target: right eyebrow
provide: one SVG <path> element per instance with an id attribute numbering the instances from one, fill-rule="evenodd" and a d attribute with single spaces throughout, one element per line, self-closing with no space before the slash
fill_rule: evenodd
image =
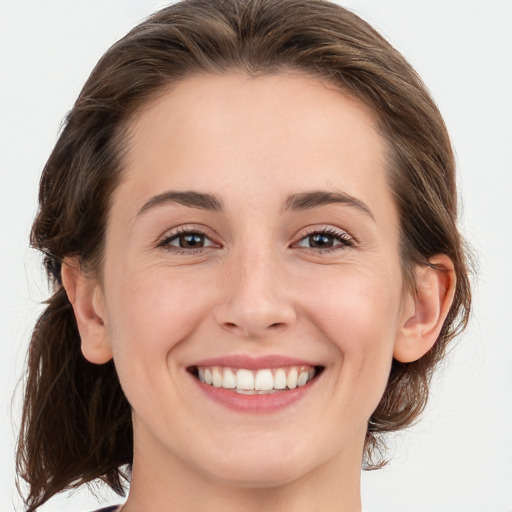
<path id="1" fill-rule="evenodd" d="M 154 196 L 147 201 L 138 212 L 137 215 L 140 215 L 152 208 L 166 204 L 180 204 L 185 206 L 209 211 L 222 212 L 223 208 L 221 201 L 213 195 L 191 191 L 175 191 L 171 190 L 158 195 Z"/>

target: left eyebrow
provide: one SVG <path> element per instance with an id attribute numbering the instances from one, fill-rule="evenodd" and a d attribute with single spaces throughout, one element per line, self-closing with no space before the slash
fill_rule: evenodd
<path id="1" fill-rule="evenodd" d="M 367 215 L 373 220 L 375 219 L 369 207 L 362 201 L 344 192 L 336 192 L 317 190 L 294 194 L 288 197 L 283 206 L 282 211 L 284 212 L 290 210 L 305 210 L 322 206 L 335 203 L 339 203 L 354 207 Z"/>

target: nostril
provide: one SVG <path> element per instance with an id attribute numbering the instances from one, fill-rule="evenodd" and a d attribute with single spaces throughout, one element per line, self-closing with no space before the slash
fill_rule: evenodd
<path id="1" fill-rule="evenodd" d="M 279 328 L 283 326 L 284 325 L 286 324 L 279 322 L 278 323 L 274 323 L 270 325 L 269 324 L 269 328 Z"/>

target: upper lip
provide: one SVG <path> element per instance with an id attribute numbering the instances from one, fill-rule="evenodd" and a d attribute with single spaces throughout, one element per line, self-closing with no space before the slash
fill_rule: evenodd
<path id="1" fill-rule="evenodd" d="M 267 355 L 261 356 L 237 355 L 235 354 L 205 359 L 194 363 L 191 367 L 208 367 L 217 366 L 222 367 L 241 368 L 250 370 L 269 369 L 290 366 L 320 366 L 313 362 L 293 357 L 278 355 Z"/>

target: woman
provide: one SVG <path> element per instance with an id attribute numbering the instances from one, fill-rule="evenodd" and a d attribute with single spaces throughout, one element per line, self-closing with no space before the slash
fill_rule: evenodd
<path id="1" fill-rule="evenodd" d="M 106 52 L 82 90 L 42 176 L 39 213 L 33 226 L 32 244 L 43 251 L 55 290 L 34 331 L 18 460 L 21 474 L 31 486 L 26 502 L 32 511 L 61 490 L 100 478 L 121 494 L 124 478 L 130 479 L 130 493 L 122 511 L 195 510 L 207 504 L 209 510 L 293 510 L 360 511 L 360 466 L 379 467 L 382 434 L 409 426 L 425 407 L 430 377 L 454 335 L 466 324 L 471 296 L 461 238 L 456 227 L 456 197 L 453 156 L 444 123 L 425 87 L 403 57 L 356 15 L 324 1 L 190 0 L 167 7 L 138 26 Z"/>

